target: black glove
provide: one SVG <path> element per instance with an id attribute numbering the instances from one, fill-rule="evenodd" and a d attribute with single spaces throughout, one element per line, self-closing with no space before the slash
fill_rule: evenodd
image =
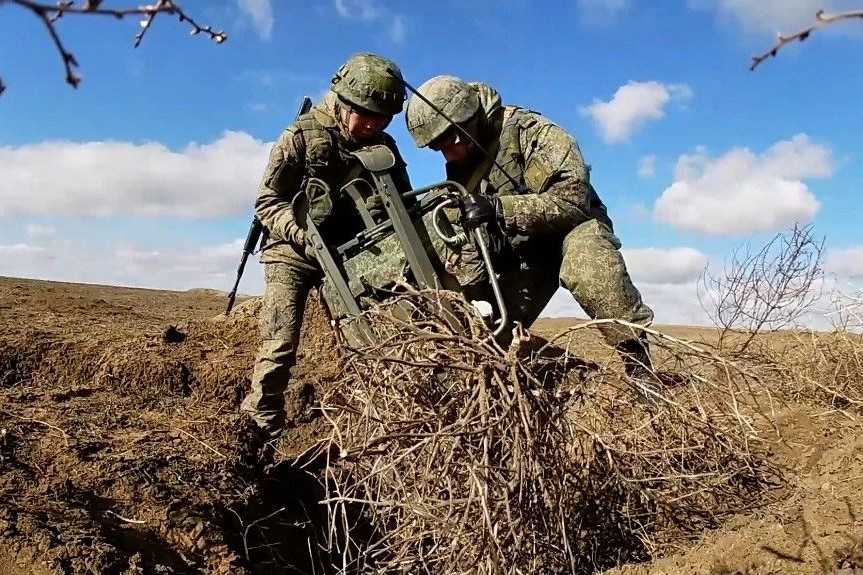
<path id="1" fill-rule="evenodd" d="M 475 228 L 483 224 L 494 222 L 502 218 L 502 206 L 499 198 L 493 196 L 477 195 L 470 195 L 464 202 L 462 207 L 463 211 L 463 222 L 466 227 L 471 228 Z"/>

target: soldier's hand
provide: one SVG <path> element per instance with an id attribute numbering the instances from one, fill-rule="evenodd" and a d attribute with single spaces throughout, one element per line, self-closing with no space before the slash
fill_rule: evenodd
<path id="1" fill-rule="evenodd" d="M 502 208 L 500 200 L 496 197 L 481 195 L 472 195 L 465 200 L 462 207 L 463 213 L 463 222 L 466 227 L 475 228 L 483 224 L 494 222 L 502 217 Z"/>
<path id="2" fill-rule="evenodd" d="M 366 207 L 370 214 L 375 220 L 386 215 L 386 212 L 383 203 L 381 199 L 377 194 L 373 194 L 366 199 L 365 203 Z"/>

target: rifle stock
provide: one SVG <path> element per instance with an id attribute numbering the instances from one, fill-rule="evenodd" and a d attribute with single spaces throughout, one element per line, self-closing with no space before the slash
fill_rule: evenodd
<path id="1" fill-rule="evenodd" d="M 264 227 L 256 214 L 252 220 L 243 248 L 243 252 L 237 270 L 236 278 L 231 291 L 228 295 L 228 301 L 225 314 L 229 315 L 234 305 L 239 285 L 249 256 L 255 252 L 256 245 L 260 249 L 259 243 L 262 239 Z M 301 116 L 309 112 L 313 103 L 309 97 L 304 97 L 299 110 L 295 118 L 295 122 Z"/>

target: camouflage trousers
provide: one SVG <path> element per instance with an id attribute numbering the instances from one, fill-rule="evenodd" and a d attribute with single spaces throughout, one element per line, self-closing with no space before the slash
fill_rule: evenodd
<path id="1" fill-rule="evenodd" d="M 511 321 L 518 321 L 529 327 L 539 316 L 560 285 L 567 289 L 589 317 L 596 319 L 615 318 L 642 325 L 650 325 L 654 313 L 642 300 L 641 295 L 630 278 L 620 251 L 620 241 L 606 225 L 596 220 L 589 220 L 569 232 L 561 242 L 557 239 L 553 245 L 541 239 L 516 249 L 516 258 L 500 271 L 500 283 Z M 628 329 L 610 326 L 600 328 L 608 344 L 615 346 L 638 335 Z"/>
<path id="2" fill-rule="evenodd" d="M 250 391 L 242 403 L 241 410 L 248 413 L 264 431 L 274 435 L 283 429 L 287 419 L 293 420 L 299 413 L 286 413 L 285 394 L 290 385 L 297 386 L 296 382 L 291 383 L 291 370 L 296 362 L 296 355 L 306 303 L 310 290 L 321 280 L 321 272 L 309 263 L 299 261 L 290 263 L 265 263 L 265 279 L 266 285 L 260 317 L 260 332 L 263 340 L 255 362 Z M 293 402 L 292 409 L 298 410 L 298 402 Z"/>

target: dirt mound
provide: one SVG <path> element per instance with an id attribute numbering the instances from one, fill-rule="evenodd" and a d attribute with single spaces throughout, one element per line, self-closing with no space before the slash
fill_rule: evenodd
<path id="1" fill-rule="evenodd" d="M 25 573 L 281 573 L 289 563 L 301 567 L 308 562 L 308 516 L 302 504 L 317 501 L 304 472 L 283 465 L 264 471 L 259 457 L 262 440 L 236 409 L 246 390 L 258 342 L 255 298 L 242 303 L 234 316 L 210 319 L 223 304 L 220 298 L 179 293 L 3 280 L 0 334 L 0 562 L 2 575 Z M 323 310 L 310 304 L 296 376 L 317 382 L 329 372 L 325 365 L 337 362 Z M 313 441 L 314 428 L 293 430 L 293 448 L 303 450 Z M 275 525 L 287 526 L 272 535 Z"/>

